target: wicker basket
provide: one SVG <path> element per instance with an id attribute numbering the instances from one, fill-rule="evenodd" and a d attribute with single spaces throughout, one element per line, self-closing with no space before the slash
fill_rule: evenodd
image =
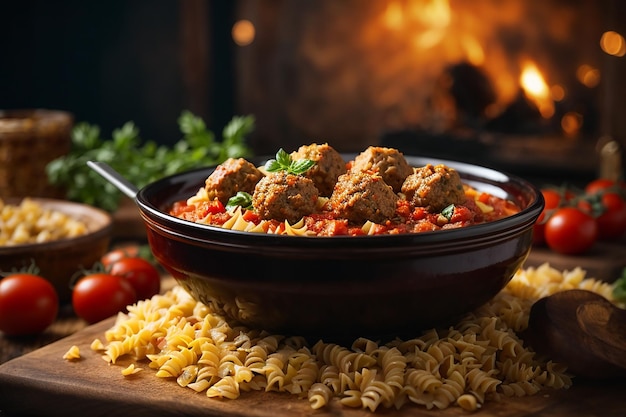
<path id="1" fill-rule="evenodd" d="M 68 153 L 71 146 L 71 133 L 74 119 L 72 114 L 63 111 L 36 109 L 0 111 L 0 198 L 19 197 L 43 197 L 56 198 L 63 197 L 63 190 L 49 184 L 45 168 L 50 161 Z"/>

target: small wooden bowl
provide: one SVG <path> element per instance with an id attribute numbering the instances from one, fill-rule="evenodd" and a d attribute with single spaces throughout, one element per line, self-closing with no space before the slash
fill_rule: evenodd
<path id="1" fill-rule="evenodd" d="M 39 274 L 49 280 L 57 290 L 60 302 L 65 303 L 71 300 L 70 282 L 73 275 L 82 269 L 91 268 L 108 250 L 112 234 L 112 218 L 106 211 L 87 205 L 63 200 L 31 198 L 45 209 L 58 211 L 86 223 L 88 230 L 86 234 L 73 238 L 56 240 L 40 243 L 9 246 L 0 246 L 0 272 L 5 273 L 27 267 L 34 262 L 39 269 Z M 19 200 L 9 200 L 5 203 L 14 205 L 19 204 Z"/>

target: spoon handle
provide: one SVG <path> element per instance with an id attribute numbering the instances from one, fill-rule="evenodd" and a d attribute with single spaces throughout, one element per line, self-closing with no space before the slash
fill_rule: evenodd
<path id="1" fill-rule="evenodd" d="M 135 185 L 131 183 L 119 173 L 106 163 L 101 162 L 87 161 L 87 165 L 96 172 L 112 184 L 128 197 L 135 200 L 139 190 Z"/>

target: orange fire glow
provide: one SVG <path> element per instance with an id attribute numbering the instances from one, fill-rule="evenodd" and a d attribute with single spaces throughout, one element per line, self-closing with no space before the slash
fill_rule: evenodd
<path id="1" fill-rule="evenodd" d="M 513 101 L 521 86 L 531 101 L 536 104 L 543 118 L 551 118 L 555 111 L 554 102 L 557 98 L 553 93 L 536 66 L 522 65 L 523 74 L 517 73 L 516 68 L 523 58 L 509 55 L 505 49 L 491 41 L 493 37 L 492 29 L 482 20 L 475 18 L 480 15 L 487 21 L 500 22 L 505 25 L 515 21 L 523 14 L 524 6 L 515 2 L 508 3 L 494 14 L 493 10 L 476 5 L 481 13 L 458 13 L 464 7 L 452 0 L 414 0 L 410 1 L 390 0 L 382 11 L 380 24 L 393 37 L 387 39 L 390 44 L 405 44 L 411 46 L 416 60 L 432 63 L 420 70 L 427 74 L 443 67 L 441 65 L 467 62 L 485 71 L 493 85 L 497 95 L 496 102 L 489 106 L 485 111 L 487 117 L 495 117 Z M 369 26 L 371 30 L 371 39 L 380 39 L 380 26 L 374 24 Z M 396 63 L 390 60 L 386 60 L 387 65 L 410 65 L 411 57 L 405 55 L 402 60 Z M 565 94 L 565 89 L 556 87 L 558 99 L 562 100 Z"/>
<path id="2" fill-rule="evenodd" d="M 553 116 L 555 111 L 554 102 L 551 96 L 550 89 L 539 70 L 533 62 L 527 62 L 523 65 L 523 69 L 520 78 L 520 84 L 528 98 L 535 103 L 543 118 L 549 118 Z"/>
<path id="3" fill-rule="evenodd" d="M 289 107 L 289 115 L 302 129 L 315 135 L 325 125 L 339 126 L 341 131 L 365 141 L 381 132 L 415 126 L 428 131 L 439 132 L 457 128 L 467 121 L 473 125 L 510 129 L 518 127 L 508 119 L 516 118 L 520 96 L 527 95 L 529 104 L 537 108 L 542 118 L 539 125 L 548 129 L 560 129 L 573 137 L 580 133 L 586 112 L 571 104 L 581 96 L 580 89 L 598 87 L 602 75 L 594 53 L 579 50 L 568 43 L 584 37 L 579 28 L 579 17 L 574 6 L 564 5 L 555 6 L 550 2 L 539 2 L 480 0 L 385 0 L 365 3 L 355 11 L 342 2 L 321 2 L 320 11 L 307 18 L 306 29 L 294 31 L 300 38 L 286 44 L 283 51 L 297 53 L 294 67 L 309 75 L 314 82 L 300 83 L 293 100 L 301 99 L 303 108 Z M 620 38 L 608 34 L 602 43 L 608 52 L 620 53 L 623 44 Z M 309 117 L 316 103 L 333 103 L 324 121 Z M 334 14 L 342 15 L 342 25 L 326 25 L 326 20 Z M 558 45 L 565 45 L 562 55 L 555 56 L 551 51 Z M 582 113 L 572 113 L 563 118 L 562 112 L 574 109 Z M 312 12 L 318 11 L 318 6 L 310 6 Z M 596 97 L 592 90 L 588 97 Z"/>

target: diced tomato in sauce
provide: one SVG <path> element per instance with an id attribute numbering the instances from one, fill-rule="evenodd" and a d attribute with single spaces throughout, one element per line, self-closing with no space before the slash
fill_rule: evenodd
<path id="1" fill-rule="evenodd" d="M 497 220 L 519 212 L 519 207 L 512 202 L 502 199 L 490 194 L 469 189 L 466 191 L 467 201 L 462 205 L 456 205 L 449 219 L 444 218 L 441 213 L 432 213 L 423 207 L 412 207 L 408 201 L 402 199 L 398 201 L 395 218 L 382 224 L 373 224 L 368 226 L 367 231 L 360 225 L 352 225 L 345 219 L 336 218 L 330 209 L 304 217 L 304 224 L 310 234 L 320 236 L 359 236 L 367 234 L 394 234 L 417 233 L 464 227 Z M 228 212 L 218 200 L 208 202 L 203 202 L 196 205 L 189 205 L 184 201 L 175 203 L 170 210 L 170 214 L 187 220 L 220 226 L 232 217 L 232 213 Z M 263 223 L 266 233 L 281 234 L 285 232 L 285 223 L 274 220 L 268 220 Z M 250 210 L 243 210 L 243 220 L 259 225 L 262 221 L 258 214 Z"/>

